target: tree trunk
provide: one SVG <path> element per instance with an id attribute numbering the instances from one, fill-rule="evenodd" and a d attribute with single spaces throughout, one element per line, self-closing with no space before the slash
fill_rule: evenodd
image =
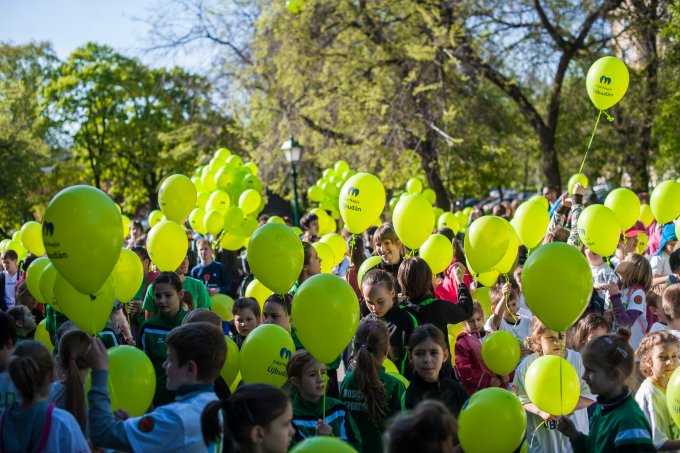
<path id="1" fill-rule="evenodd" d="M 441 176 L 437 150 L 438 136 L 435 131 L 429 128 L 426 134 L 426 139 L 412 144 L 412 146 L 420 158 L 422 167 L 426 175 L 429 186 L 436 193 L 436 200 L 435 205 L 443 209 L 448 210 L 452 209 L 450 196 L 443 183 Z"/>

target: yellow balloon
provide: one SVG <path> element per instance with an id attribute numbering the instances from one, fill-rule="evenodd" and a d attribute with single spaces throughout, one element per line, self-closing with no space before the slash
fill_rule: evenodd
<path id="1" fill-rule="evenodd" d="M 247 285 L 245 293 L 246 297 L 254 298 L 259 304 L 262 309 L 264 303 L 268 297 L 275 293 L 265 286 L 256 278 Z"/>
<path id="2" fill-rule="evenodd" d="M 50 261 L 44 268 L 40 277 L 40 293 L 42 296 L 45 304 L 48 304 L 54 307 L 58 310 L 61 311 L 54 295 L 54 287 L 57 276 L 57 271 L 53 264 Z"/>
<path id="3" fill-rule="evenodd" d="M 393 216 L 393 224 L 398 237 L 407 248 L 414 249 L 419 248 L 432 233 L 434 226 L 434 214 L 430 204 L 425 198 L 418 194 L 412 194 L 400 199 L 395 208 Z"/>
<path id="4" fill-rule="evenodd" d="M 98 291 L 110 274 L 118 260 L 123 240 L 121 215 L 116 206 L 109 196 L 100 190 L 89 186 L 73 186 L 59 192 L 51 201 L 44 214 L 43 231 L 43 240 L 49 258 L 60 274 L 82 293 L 92 294 Z"/>
<path id="5" fill-rule="evenodd" d="M 210 192 L 204 191 L 202 191 L 197 194 L 197 199 L 196 206 L 205 209 L 205 208 L 210 197 Z"/>
<path id="6" fill-rule="evenodd" d="M 26 283 L 29 292 L 34 299 L 40 303 L 45 304 L 46 302 L 40 290 L 40 281 L 43 271 L 50 263 L 49 259 L 45 257 L 39 257 L 31 263 L 26 272 Z"/>
<path id="7" fill-rule="evenodd" d="M 217 150 L 214 155 L 214 159 L 219 162 L 224 163 L 226 163 L 226 160 L 232 155 L 231 151 L 227 148 L 222 147 Z"/>
<path id="8" fill-rule="evenodd" d="M 490 288 L 491 284 L 486 286 L 477 288 L 471 295 L 473 299 L 481 304 L 484 312 L 485 320 L 492 314 L 490 295 Z"/>
<path id="9" fill-rule="evenodd" d="M 328 234 L 336 231 L 336 226 L 335 222 L 326 212 L 326 211 L 320 208 L 313 208 L 310 212 L 318 216 L 319 230 L 319 234 L 322 235 Z"/>
<path id="10" fill-rule="evenodd" d="M 232 309 L 234 301 L 231 297 L 225 294 L 218 293 L 210 296 L 213 303 L 210 309 L 219 315 L 223 321 L 231 321 L 233 318 Z M 225 378 L 226 382 L 230 382 L 231 381 Z"/>
<path id="11" fill-rule="evenodd" d="M 457 235 L 460 229 L 459 221 L 455 214 L 449 211 L 446 211 L 438 217 L 438 221 L 437 224 L 438 228 L 442 228 L 446 227 L 449 228 Z"/>
<path id="12" fill-rule="evenodd" d="M 142 283 L 144 276 L 143 266 L 138 254 L 129 249 L 123 248 L 115 267 L 111 275 L 113 278 L 115 290 L 115 297 L 118 301 L 126 303 L 132 300 L 138 291 Z"/>
<path id="13" fill-rule="evenodd" d="M 204 220 L 206 213 L 204 209 L 199 207 L 195 207 L 191 212 L 189 216 L 189 222 L 192 229 L 199 233 L 203 235 L 207 234 L 207 231 Z"/>
<path id="14" fill-rule="evenodd" d="M 533 404 L 543 411 L 555 416 L 570 414 L 576 408 L 580 395 L 580 383 L 578 375 L 570 363 L 562 357 L 551 355 L 546 355 L 536 359 L 528 368 L 525 377 L 525 387 L 528 396 Z"/>
<path id="15" fill-rule="evenodd" d="M 226 189 L 233 182 L 234 178 L 234 169 L 224 166 L 218 170 L 214 177 L 214 181 L 217 188 L 222 189 Z"/>
<path id="16" fill-rule="evenodd" d="M 590 205 L 584 209 L 578 218 L 578 233 L 584 245 L 594 252 L 604 257 L 611 256 L 615 251 L 619 241 L 620 235 L 619 221 L 615 213 L 607 207 L 602 205 Z"/>
<path id="17" fill-rule="evenodd" d="M 649 227 L 654 220 L 654 216 L 652 212 L 651 208 L 649 204 L 640 204 L 640 211 L 638 219 L 640 221 L 644 224 L 645 227 Z"/>
<path id="18" fill-rule="evenodd" d="M 359 234 L 366 230 L 372 223 L 384 210 L 386 198 L 385 190 L 381 181 L 373 175 L 368 173 L 357 173 L 346 181 L 342 186 L 339 199 L 339 207 L 342 218 L 350 232 L 354 234 Z"/>
<path id="19" fill-rule="evenodd" d="M 669 180 L 661 183 L 653 189 L 650 199 L 650 204 L 652 212 L 658 224 L 665 224 L 674 220 L 680 215 L 680 182 L 673 180 Z"/>
<path id="20" fill-rule="evenodd" d="M 341 262 L 345 256 L 347 252 L 347 246 L 345 240 L 339 234 L 335 233 L 331 233 L 325 235 L 321 237 L 320 242 L 327 244 L 332 249 L 333 253 L 334 260 L 332 264 L 337 265 Z"/>
<path id="21" fill-rule="evenodd" d="M 163 216 L 164 217 L 162 212 L 158 210 L 154 210 L 149 213 L 148 220 L 149 226 L 152 228 L 163 220 Z"/>
<path id="22" fill-rule="evenodd" d="M 122 224 L 123 238 L 127 237 L 129 233 L 129 229 L 131 221 L 129 217 L 125 215 L 121 215 Z"/>
<path id="23" fill-rule="evenodd" d="M 201 183 L 207 192 L 211 192 L 216 189 L 215 178 L 215 173 L 207 166 L 203 169 L 201 179 Z"/>
<path id="24" fill-rule="evenodd" d="M 642 254 L 644 254 L 646 249 L 648 245 L 648 236 L 646 233 L 642 232 L 637 235 L 638 240 L 637 249 L 637 253 Z"/>
<path id="25" fill-rule="evenodd" d="M 487 272 L 491 270 L 499 263 L 506 253 L 510 239 L 510 230 L 502 218 L 494 216 L 482 216 L 473 222 L 470 226 L 464 240 L 465 254 L 471 266 L 476 272 L 481 273 Z"/>
<path id="26" fill-rule="evenodd" d="M 246 169 L 251 172 L 252 175 L 257 176 L 259 171 L 257 166 L 256 164 L 252 162 L 248 162 L 243 165 L 243 168 Z"/>
<path id="27" fill-rule="evenodd" d="M 593 63 L 588 72 L 586 82 L 587 91 L 590 98 L 597 109 L 602 110 L 608 109 L 619 102 L 623 97 L 627 90 L 629 82 L 629 73 L 625 64 L 618 58 L 611 56 L 607 56 L 599 59 Z"/>
<path id="28" fill-rule="evenodd" d="M 327 243 L 321 242 L 316 242 L 312 244 L 316 250 L 319 257 L 321 261 L 321 272 L 326 274 L 330 274 L 334 266 L 335 259 L 333 251 L 331 247 Z"/>
<path id="29" fill-rule="evenodd" d="M 43 319 L 37 326 L 35 330 L 34 336 L 34 340 L 39 342 L 42 344 L 52 353 L 54 349 L 49 333 L 47 332 L 46 325 L 47 319 Z"/>
<path id="30" fill-rule="evenodd" d="M 54 295 L 59 306 L 59 310 L 74 323 L 77 327 L 86 332 L 93 335 L 97 334 L 103 330 L 112 312 L 115 296 L 113 279 L 109 276 L 99 290 L 92 294 L 83 294 L 79 292 L 61 275 L 57 274 L 54 285 Z"/>
<path id="31" fill-rule="evenodd" d="M 220 372 L 220 376 L 228 383 L 233 382 L 239 374 L 240 366 L 240 353 L 238 347 L 235 342 L 225 335 L 225 340 L 227 344 L 227 355 L 223 366 Z"/>
<path id="32" fill-rule="evenodd" d="M 41 256 L 45 254 L 45 248 L 42 237 L 42 226 L 39 222 L 33 221 L 29 221 L 22 226 L 20 235 L 22 243 L 27 250 L 34 255 Z"/>
<path id="33" fill-rule="evenodd" d="M 617 188 L 608 194 L 604 202 L 604 205 L 612 210 L 615 214 L 619 222 L 620 231 L 626 231 L 635 224 L 640 212 L 640 202 L 636 194 L 629 189 L 623 188 Z"/>
<path id="34" fill-rule="evenodd" d="M 427 262 L 431 269 L 433 274 L 437 274 L 444 271 L 451 263 L 453 259 L 453 248 L 452 243 L 448 238 L 441 234 L 432 234 L 423 244 L 419 251 L 421 259 L 422 258 Z"/>
<path id="35" fill-rule="evenodd" d="M 257 191 L 253 189 L 249 189 L 244 191 L 241 195 L 239 199 L 239 206 L 245 215 L 251 214 L 256 211 L 259 207 L 262 201 L 261 195 Z"/>
<path id="36" fill-rule="evenodd" d="M 230 198 L 226 191 L 220 190 L 214 190 L 210 196 L 206 205 L 206 211 L 216 210 L 221 212 L 223 216 L 226 212 L 230 204 Z"/>
<path id="37" fill-rule="evenodd" d="M 269 384 L 281 388 L 287 381 L 286 365 L 295 349 L 295 345 L 289 333 L 279 325 L 273 324 L 263 324 L 254 329 L 246 338 L 241 348 L 239 357 L 240 361 L 240 370 L 245 384 L 256 383 Z"/>
<path id="38" fill-rule="evenodd" d="M 224 223 L 224 213 L 218 210 L 212 209 L 205 214 L 203 221 L 207 232 L 212 235 L 215 236 L 222 231 Z"/>
<path id="39" fill-rule="evenodd" d="M 187 217 L 196 204 L 197 196 L 197 192 L 195 187 L 189 177 L 179 174 L 168 176 L 162 183 L 159 190 L 158 199 L 161 210 L 167 219 L 181 224 Z"/>
<path id="40" fill-rule="evenodd" d="M 521 242 L 529 249 L 534 249 L 540 245 L 544 237 L 550 222 L 550 216 L 548 211 L 542 203 L 534 201 L 528 201 L 519 206 L 513 218 L 512 224 Z M 540 197 L 544 200 L 546 198 Z"/>
<path id="41" fill-rule="evenodd" d="M 428 188 L 423 190 L 422 195 L 432 206 L 436 201 L 436 194 L 433 189 Z"/>
<path id="42" fill-rule="evenodd" d="M 531 197 L 526 201 L 533 202 L 538 202 L 547 210 L 549 210 L 550 206 L 548 200 L 543 196 L 538 194 Z"/>
<path id="43" fill-rule="evenodd" d="M 509 274 L 515 266 L 519 250 L 520 242 L 518 237 L 515 231 L 509 223 L 503 219 L 507 227 L 509 239 L 506 251 L 502 259 L 492 268 L 502 274 Z"/>
<path id="44" fill-rule="evenodd" d="M 152 228 L 147 235 L 147 248 L 152 261 L 160 271 L 164 271 L 173 272 L 178 269 L 187 253 L 188 245 L 188 240 L 184 229 L 176 223 L 168 220 L 164 220 Z"/>
<path id="45" fill-rule="evenodd" d="M 357 280 L 359 285 L 361 286 L 363 279 L 367 272 L 382 262 L 381 257 L 377 256 L 371 256 L 364 261 L 359 268 L 357 275 Z"/>
<path id="46" fill-rule="evenodd" d="M 126 411 L 135 418 L 147 412 L 154 396 L 156 385 L 156 375 L 151 361 L 142 350 L 132 346 L 123 345 L 114 347 L 108 350 L 109 366 L 108 386 L 111 399 L 111 411 L 122 409 Z"/>
<path id="47" fill-rule="evenodd" d="M 567 184 L 568 188 L 568 192 L 570 195 L 573 194 L 573 190 L 576 184 L 576 183 L 580 183 L 584 188 L 588 188 L 589 182 L 587 176 L 582 173 L 578 173 L 571 176 Z"/>
<path id="48" fill-rule="evenodd" d="M 278 294 L 284 294 L 289 291 L 298 278 L 303 268 L 304 254 L 303 247 L 299 237 L 287 226 L 276 223 L 268 223 L 258 228 L 252 236 L 247 249 L 247 259 L 252 272 L 263 284 Z"/>
<path id="49" fill-rule="evenodd" d="M 482 345 L 482 357 L 484 362 L 489 369 L 499 375 L 504 376 L 514 371 L 520 360 L 520 344 L 511 332 L 501 331 L 495 331 L 485 338 Z"/>
<path id="50" fill-rule="evenodd" d="M 421 193 L 423 189 L 423 185 L 421 181 L 416 178 L 412 178 L 407 181 L 406 188 L 406 192 L 410 194 L 417 194 Z"/>
<path id="51" fill-rule="evenodd" d="M 240 249 L 246 246 L 246 242 L 247 238 L 243 236 L 239 235 L 235 233 L 227 232 L 222 237 L 220 240 L 220 245 L 223 249 L 231 251 L 241 250 Z"/>

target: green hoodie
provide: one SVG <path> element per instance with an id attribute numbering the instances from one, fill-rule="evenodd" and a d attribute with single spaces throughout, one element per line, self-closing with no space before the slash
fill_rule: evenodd
<path id="1" fill-rule="evenodd" d="M 361 451 L 361 438 L 358 428 L 355 423 L 346 406 L 341 401 L 327 397 L 325 399 L 326 405 L 324 422 L 331 427 L 333 436 L 346 442 L 358 451 Z M 315 403 L 303 399 L 300 395 L 298 391 L 294 390 L 290 395 L 293 409 L 293 424 L 296 430 L 291 447 L 296 444 L 307 438 L 316 436 L 316 429 L 317 421 L 322 418 L 323 408 L 323 398 L 321 398 Z"/>

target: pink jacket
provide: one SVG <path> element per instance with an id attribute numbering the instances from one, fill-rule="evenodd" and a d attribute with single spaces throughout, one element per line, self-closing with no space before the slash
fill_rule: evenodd
<path id="1" fill-rule="evenodd" d="M 457 284 L 455 278 L 455 272 L 453 266 L 458 262 L 454 259 L 452 263 L 444 272 L 445 277 L 442 283 L 435 288 L 435 294 L 437 298 L 451 302 L 456 303 L 458 299 L 457 290 Z M 473 280 L 472 276 L 466 268 L 463 281 L 469 290 Z"/>
<path id="2" fill-rule="evenodd" d="M 498 376 L 487 368 L 483 361 L 481 352 L 482 344 L 482 338 L 477 334 L 471 334 L 464 332 L 458 335 L 455 346 L 455 359 L 456 371 L 466 392 L 470 395 L 479 390 L 486 388 L 491 387 L 491 378 Z M 503 387 L 502 383 L 499 387 Z"/>

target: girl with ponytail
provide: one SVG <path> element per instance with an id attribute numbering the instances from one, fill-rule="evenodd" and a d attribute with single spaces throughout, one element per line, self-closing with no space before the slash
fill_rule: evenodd
<path id="1" fill-rule="evenodd" d="M 388 353 L 390 337 L 388 329 L 384 322 L 377 319 L 363 319 L 359 325 L 353 341 L 353 369 L 346 376 L 342 383 L 340 390 L 340 399 L 348 408 L 360 431 L 364 452 L 383 451 L 381 436 L 385 429 L 385 421 L 395 414 L 400 412 L 401 399 L 405 389 L 401 381 L 385 373 L 382 364 Z"/>
<path id="2" fill-rule="evenodd" d="M 16 346 L 8 366 L 8 372 L 19 394 L 21 401 L 8 407 L 0 417 L 0 450 L 4 453 L 27 452 L 89 452 L 90 450 L 77 421 L 70 413 L 58 408 L 48 401 L 48 397 L 55 372 L 51 354 L 43 345 L 35 341 L 25 341 Z"/>
<path id="3" fill-rule="evenodd" d="M 203 436 L 206 445 L 211 445 L 222 439 L 222 453 L 286 453 L 294 432 L 292 424 L 293 413 L 290 401 L 286 393 L 280 389 L 265 384 L 240 385 L 230 397 L 210 403 L 206 406 L 202 414 L 201 421 Z"/>
<path id="4" fill-rule="evenodd" d="M 54 403 L 56 407 L 66 410 L 72 414 L 80 426 L 82 431 L 86 434 L 86 409 L 84 389 L 84 382 L 90 369 L 85 358 L 92 341 L 91 337 L 81 330 L 75 329 L 65 333 L 60 340 L 57 358 L 57 380 L 53 383 L 49 398 L 50 402 Z"/>

